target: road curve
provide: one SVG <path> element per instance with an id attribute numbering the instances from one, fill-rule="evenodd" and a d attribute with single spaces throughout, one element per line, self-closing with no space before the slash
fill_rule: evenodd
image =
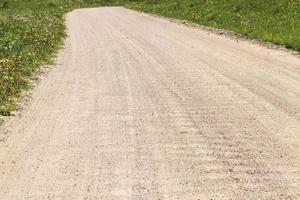
<path id="1" fill-rule="evenodd" d="M 269 49 L 244 41 L 238 41 L 156 17 L 117 7 L 75 10 L 67 15 L 68 38 L 64 49 L 58 56 L 56 64 L 33 91 L 32 99 L 20 113 L 6 121 L 1 129 L 0 156 L 0 199 L 7 200 L 84 200 L 198 200 L 217 200 L 300 199 L 300 59 L 287 53 Z"/>

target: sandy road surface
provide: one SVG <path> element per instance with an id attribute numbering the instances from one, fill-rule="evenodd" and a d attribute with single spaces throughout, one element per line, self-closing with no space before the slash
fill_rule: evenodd
<path id="1" fill-rule="evenodd" d="M 2 141 L 0 145 L 0 200 L 33 200 L 52 199 L 73 200 L 78 199 L 129 200 L 161 200 L 234 199 L 238 200 L 277 199 L 300 199 L 300 60 L 286 53 L 268 50 L 246 42 L 237 42 L 199 30 L 170 22 L 166 20 L 120 8 L 99 8 L 76 10 L 67 15 L 69 34 L 65 49 L 58 57 L 58 65 L 53 68 L 34 91 L 32 100 L 19 115 L 7 120 L 1 133 Z"/>

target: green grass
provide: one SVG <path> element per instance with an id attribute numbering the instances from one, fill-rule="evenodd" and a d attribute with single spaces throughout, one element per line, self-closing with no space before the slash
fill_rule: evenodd
<path id="1" fill-rule="evenodd" d="M 64 29 L 63 14 L 66 8 L 67 7 L 57 7 L 49 2 L 49 4 L 42 5 L 36 4 L 32 4 L 28 1 L 1 1 L 0 26 L 0 114 L 5 115 L 9 115 L 11 111 L 15 109 L 15 100 L 20 94 L 21 90 L 28 87 L 29 79 L 38 68 L 38 66 L 51 61 L 51 55 L 57 48 L 61 42 L 64 35 Z"/>
<path id="2" fill-rule="evenodd" d="M 142 11 L 154 13 L 170 17 L 187 20 L 196 23 L 208 26 L 229 30 L 240 33 L 249 37 L 270 42 L 300 51 L 300 0 L 138 0 L 127 4 L 128 7 Z"/>
<path id="3" fill-rule="evenodd" d="M 23 90 L 29 87 L 30 80 L 33 74 L 38 70 L 41 65 L 51 63 L 53 56 L 63 41 L 65 35 L 64 14 L 74 8 L 92 6 L 117 5 L 118 3 L 114 1 L 92 0 L 0 0 L 0 115 L 10 115 L 12 111 L 16 109 L 16 101 Z"/>
<path id="4" fill-rule="evenodd" d="M 281 45 L 300 51 L 300 0 L 130 0 L 16 0 L 0 0 L 0 115 L 10 115 L 12 111 L 16 109 L 16 100 L 21 96 L 21 92 L 25 89 L 29 87 L 30 80 L 41 65 L 51 63 L 53 57 L 58 49 L 61 45 L 65 36 L 64 14 L 69 11 L 75 8 L 111 5 L 124 5 L 130 8 L 185 20 L 205 25 L 229 30 L 244 34 L 251 38 L 255 38 Z"/>

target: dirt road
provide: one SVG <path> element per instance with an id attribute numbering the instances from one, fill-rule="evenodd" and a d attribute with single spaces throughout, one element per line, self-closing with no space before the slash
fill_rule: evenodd
<path id="1" fill-rule="evenodd" d="M 76 10 L 67 15 L 68 36 L 66 47 L 58 56 L 57 63 L 33 91 L 33 97 L 24 110 L 5 122 L 2 129 L 0 147 L 0 200 L 38 200 L 49 199 L 68 200 L 83 199 L 94 200 L 98 199 L 109 200 L 178 200 L 215 200 L 300 199 L 300 59 L 283 52 L 271 50 L 246 42 L 238 42 L 200 30 L 155 17 L 122 8 L 97 8 Z"/>

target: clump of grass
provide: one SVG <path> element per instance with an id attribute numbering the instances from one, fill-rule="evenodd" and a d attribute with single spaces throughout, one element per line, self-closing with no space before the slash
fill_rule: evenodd
<path id="1" fill-rule="evenodd" d="M 271 42 L 275 44 L 281 45 L 295 50 L 300 51 L 300 0 L 214 0 L 137 0 L 127 3 L 127 7 L 147 12 L 150 12 L 166 16 L 181 19 L 188 20 L 195 23 L 233 31 L 246 35 L 249 37 Z"/>

